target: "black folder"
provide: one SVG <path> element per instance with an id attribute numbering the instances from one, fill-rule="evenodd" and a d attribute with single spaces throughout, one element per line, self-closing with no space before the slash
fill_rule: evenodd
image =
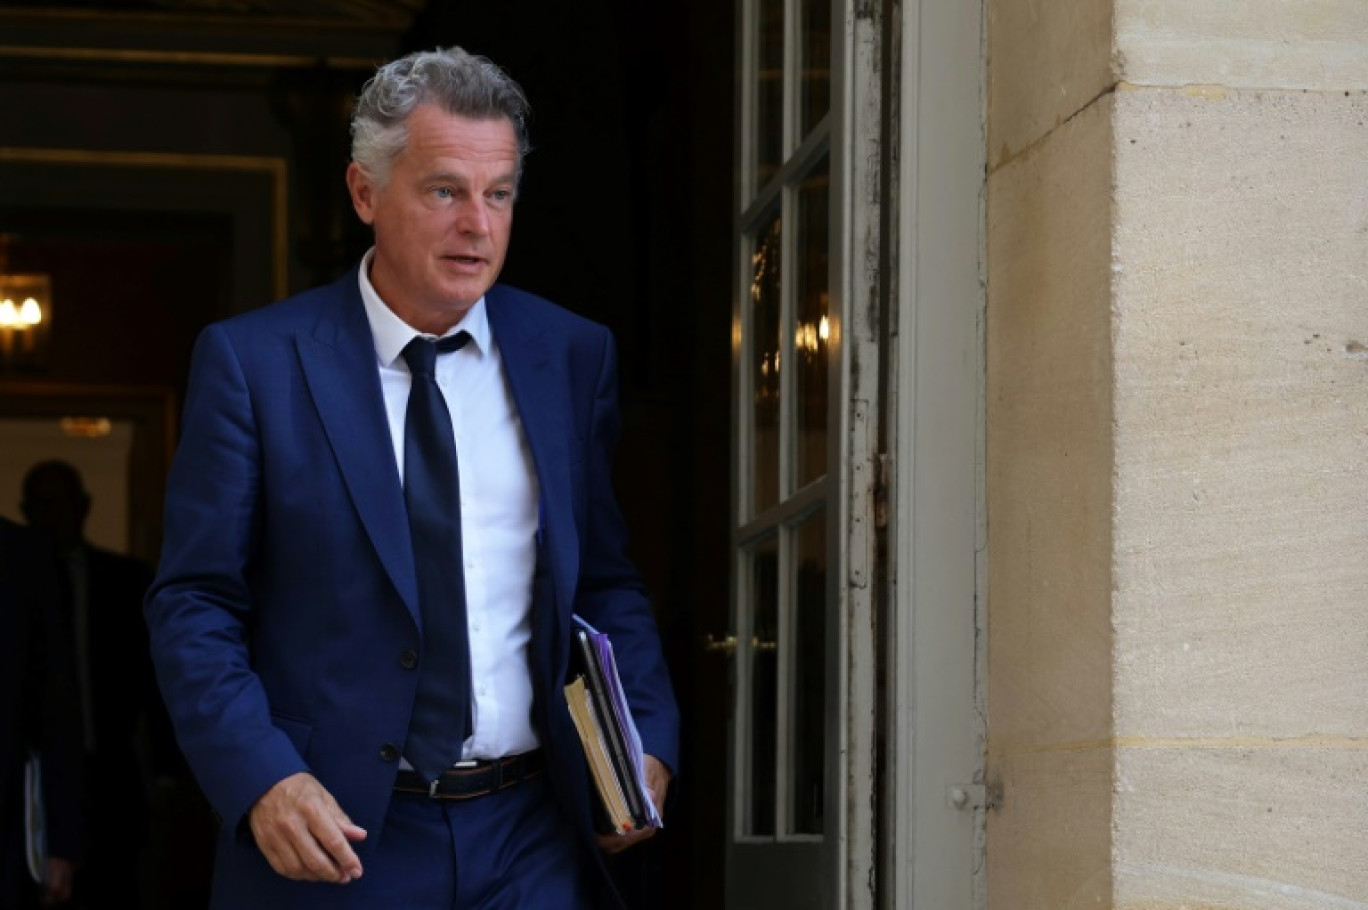
<path id="1" fill-rule="evenodd" d="M 642 779 L 640 747 L 630 716 L 624 717 L 626 707 L 621 698 L 621 686 L 613 663 L 604 664 L 596 638 L 604 637 L 582 623 L 573 628 L 572 677 L 582 680 L 590 707 L 589 720 L 598 730 L 579 729 L 603 804 L 600 828 L 606 832 L 623 833 L 659 824 L 659 817 L 651 804 Z M 603 780 L 609 775 L 600 768 L 595 769 L 595 752 L 600 742 L 605 752 L 611 780 Z M 578 728 L 584 723 L 584 718 L 575 711 L 571 687 L 566 688 Z"/>

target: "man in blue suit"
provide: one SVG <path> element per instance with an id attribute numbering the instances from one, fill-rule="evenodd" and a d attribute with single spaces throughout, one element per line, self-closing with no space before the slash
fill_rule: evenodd
<path id="1" fill-rule="evenodd" d="M 374 230 L 374 245 L 355 269 L 335 283 L 206 328 L 194 349 L 180 444 L 168 482 L 164 550 L 145 608 L 159 681 L 183 751 L 220 820 L 212 903 L 214 908 L 580 908 L 620 906 L 603 857 L 652 834 L 597 835 L 588 771 L 564 698 L 575 613 L 610 637 L 646 757 L 646 782 L 661 807 L 678 755 L 678 714 L 650 605 L 625 550 L 625 528 L 612 491 L 611 467 L 618 426 L 616 357 L 611 332 L 533 295 L 495 283 L 505 257 L 527 136 L 522 89 L 486 59 L 453 48 L 409 55 L 380 68 L 356 101 L 348 185 L 356 212 Z"/>

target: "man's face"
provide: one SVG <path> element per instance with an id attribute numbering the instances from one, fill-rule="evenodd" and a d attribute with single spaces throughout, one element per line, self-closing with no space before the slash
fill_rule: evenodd
<path id="1" fill-rule="evenodd" d="M 358 217 L 374 227 L 376 250 L 369 277 L 378 294 L 402 319 L 418 329 L 439 334 L 447 330 L 491 287 L 502 268 L 510 238 L 518 165 L 518 147 L 514 126 L 506 119 L 478 120 L 450 114 L 433 105 L 420 105 L 408 119 L 408 145 L 394 161 L 384 186 L 352 163 L 347 172 L 348 185 Z"/>
<path id="2" fill-rule="evenodd" d="M 73 545 L 80 541 L 90 504 L 88 496 L 82 489 L 73 486 L 62 478 L 49 472 L 35 477 L 26 486 L 21 508 L 29 525 L 49 533 L 63 546 Z"/>

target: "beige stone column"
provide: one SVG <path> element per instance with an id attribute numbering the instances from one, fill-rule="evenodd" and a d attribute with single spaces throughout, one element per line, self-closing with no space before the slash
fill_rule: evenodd
<path id="1" fill-rule="evenodd" d="M 1294 910 L 1368 908 L 1368 94 L 1368 5 L 1361 0 L 1057 0 L 988 2 L 987 429 L 989 774 L 1003 785 L 1002 803 L 987 822 L 988 905 L 996 910 L 1224 908 Z"/>

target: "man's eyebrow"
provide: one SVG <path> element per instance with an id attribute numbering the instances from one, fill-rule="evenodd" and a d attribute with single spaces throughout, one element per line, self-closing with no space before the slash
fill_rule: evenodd
<path id="1" fill-rule="evenodd" d="M 424 183 L 450 183 L 460 185 L 468 185 L 472 179 L 467 175 L 454 172 L 439 171 L 428 175 L 424 179 Z M 489 181 L 490 185 L 509 184 L 516 184 L 518 179 L 517 170 L 496 176 Z"/>
<path id="2" fill-rule="evenodd" d="M 424 178 L 424 182 L 429 183 L 449 183 L 464 184 L 469 182 L 469 177 L 458 173 L 452 172 L 439 171 L 428 174 Z"/>

